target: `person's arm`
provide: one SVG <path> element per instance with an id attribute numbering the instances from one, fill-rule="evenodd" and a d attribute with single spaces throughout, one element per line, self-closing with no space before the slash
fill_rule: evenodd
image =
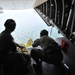
<path id="1" fill-rule="evenodd" d="M 40 45 L 40 39 L 36 39 L 32 45 L 34 47 L 38 47 L 36 46 Z"/>
<path id="2" fill-rule="evenodd" d="M 26 47 L 24 46 L 22 46 L 15 42 L 13 42 L 17 45 L 16 46 L 22 49 Z"/>

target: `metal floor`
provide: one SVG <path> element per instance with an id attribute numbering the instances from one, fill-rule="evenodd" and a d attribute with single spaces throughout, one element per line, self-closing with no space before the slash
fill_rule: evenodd
<path id="1" fill-rule="evenodd" d="M 31 65 L 29 66 L 29 70 L 26 74 L 25 72 L 25 75 L 73 75 L 71 74 L 66 70 L 64 72 L 60 67 L 52 65 L 53 64 L 49 64 L 44 62 L 42 64 L 42 70 L 33 69 L 35 68 Z M 1 71 L 0 74 L 0 75 L 4 75 Z"/>
<path id="2" fill-rule="evenodd" d="M 42 70 L 38 70 L 33 68 L 33 70 L 35 74 L 33 75 L 72 75 L 66 70 L 67 69 L 63 70 L 59 67 L 58 66 L 54 66 L 54 65 L 43 62 L 42 65 Z M 29 74 L 32 75 L 34 74 Z"/>

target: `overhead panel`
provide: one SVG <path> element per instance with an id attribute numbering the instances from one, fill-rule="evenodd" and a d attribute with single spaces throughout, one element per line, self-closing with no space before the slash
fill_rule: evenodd
<path id="1" fill-rule="evenodd" d="M 21 10 L 33 8 L 36 0 L 13 0 L 12 2 L 14 7 L 15 6 L 16 7 L 15 10 Z"/>
<path id="2" fill-rule="evenodd" d="M 34 3 L 34 7 L 36 7 L 41 4 L 47 1 L 48 0 L 36 0 L 35 5 Z"/>
<path id="3" fill-rule="evenodd" d="M 6 10 L 22 10 L 27 9 L 34 8 L 39 5 L 47 1 L 48 0 L 0 0 L 0 8 Z"/>

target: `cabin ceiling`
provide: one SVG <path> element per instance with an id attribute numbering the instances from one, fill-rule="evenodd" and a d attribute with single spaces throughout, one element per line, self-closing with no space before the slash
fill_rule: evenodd
<path id="1" fill-rule="evenodd" d="M 0 0 L 0 10 L 22 10 L 27 9 L 34 8 L 39 5 L 47 1 L 48 0 Z"/>

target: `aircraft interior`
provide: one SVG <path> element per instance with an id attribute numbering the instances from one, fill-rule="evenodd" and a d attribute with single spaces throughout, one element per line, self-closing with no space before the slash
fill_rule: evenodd
<path id="1" fill-rule="evenodd" d="M 54 64 L 49 64 L 45 62 L 42 63 L 42 71 L 35 70 L 33 67 L 30 67 L 31 70 L 30 73 L 26 74 L 27 75 L 75 75 L 75 27 L 74 29 L 75 25 L 75 0 L 0 0 L 0 19 L 1 23 L 0 28 L 0 32 L 5 28 L 2 28 L 2 26 L 4 22 L 7 18 L 11 18 L 15 19 L 16 23 L 17 21 L 17 26 L 15 31 L 13 33 L 14 38 L 15 36 L 16 42 L 17 42 L 21 44 L 22 41 L 22 45 L 25 45 L 29 51 L 33 42 L 33 40 L 35 40 L 38 36 L 39 38 L 39 34 L 42 28 L 43 30 L 44 28 L 48 30 L 49 32 L 49 36 L 51 36 L 62 48 L 62 52 L 64 57 L 62 63 L 62 67 L 56 66 L 52 65 Z M 1 67 L 0 71 L 0 75 L 4 75 L 2 67 Z M 24 16 L 24 14 L 26 14 L 29 16 Z M 29 24 L 30 25 L 26 25 L 25 22 L 25 20 L 27 24 Z M 31 64 L 34 62 L 32 59 Z M 35 25 L 33 27 L 33 24 L 37 24 Z M 18 20 L 19 18 L 20 20 L 20 21 Z M 36 14 L 36 18 L 35 16 Z M 28 23 L 27 21 L 28 19 Z M 32 21 L 29 21 L 30 20 Z M 37 23 L 34 23 L 35 22 Z M 25 28 L 26 27 L 28 28 Z"/>

